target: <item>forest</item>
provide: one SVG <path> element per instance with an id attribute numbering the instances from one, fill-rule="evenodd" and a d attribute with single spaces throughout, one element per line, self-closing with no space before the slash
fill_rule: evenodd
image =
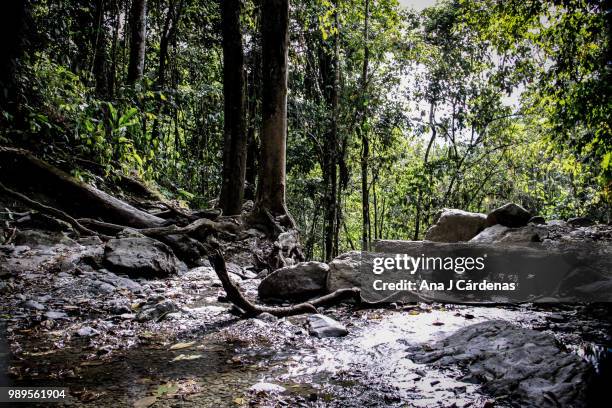
<path id="1" fill-rule="evenodd" d="M 448 1 L 417 11 L 394 1 L 303 1 L 292 3 L 285 22 L 277 22 L 284 1 L 266 8 L 262 1 L 92 1 L 14 1 L 2 16 L 7 31 L 2 71 L 2 144 L 27 148 L 86 182 L 128 173 L 156 185 L 165 196 L 195 207 L 220 206 L 228 216 L 239 212 L 242 199 L 255 199 L 256 190 L 266 190 L 263 165 L 284 166 L 271 155 L 285 156 L 286 207 L 300 229 L 307 258 L 329 260 L 346 250 L 370 246 L 375 239 L 420 239 L 443 207 L 485 212 L 505 202 L 516 202 L 548 218 L 586 216 L 609 222 L 612 164 L 610 118 L 610 19 L 603 2 L 569 1 Z M 270 36 L 286 36 L 287 61 L 274 61 L 261 46 L 268 29 Z M 271 119 L 264 100 L 287 93 L 286 125 Z M 287 85 L 276 83 L 269 75 L 287 75 Z M 282 62 L 285 73 L 270 66 Z"/>
<path id="2" fill-rule="evenodd" d="M 498 407 L 535 406 L 596 406 L 611 376 L 612 312 L 612 1 L 604 0 L 11 0 L 2 3 L 0 54 L 0 369 L 0 387 L 66 387 L 70 404 L 104 406 L 347 406 Z M 371 293 L 374 253 L 390 258 L 479 259 L 480 271 L 446 271 L 465 288 L 520 288 L 513 294 L 481 289 L 439 293 L 434 290 Z M 420 283 L 443 278 L 434 269 L 414 266 Z M 386 283 L 374 287 L 396 288 L 400 278 L 385 269 Z M 424 288 L 453 287 L 453 280 L 445 280 Z"/>

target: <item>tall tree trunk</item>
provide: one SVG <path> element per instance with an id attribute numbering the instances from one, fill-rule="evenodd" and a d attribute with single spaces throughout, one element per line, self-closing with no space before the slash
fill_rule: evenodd
<path id="1" fill-rule="evenodd" d="M 145 62 L 146 35 L 147 15 L 147 0 L 133 0 L 130 12 L 130 26 L 131 30 L 130 45 L 130 52 L 127 79 L 128 83 L 132 84 L 141 79 L 143 75 Z"/>
<path id="2" fill-rule="evenodd" d="M 320 38 L 319 59 L 321 78 L 321 87 L 326 104 L 329 111 L 327 131 L 324 136 L 322 166 L 324 189 L 324 259 L 329 262 L 337 252 L 336 238 L 338 229 L 338 157 L 339 153 L 338 138 L 338 122 L 339 52 L 338 31 L 328 40 Z M 334 2 L 334 25 L 338 28 L 337 6 Z"/>
<path id="3" fill-rule="evenodd" d="M 424 169 L 427 173 L 428 170 L 427 167 L 429 160 L 430 153 L 437 134 L 435 122 L 435 105 L 432 101 L 430 107 L 429 119 L 429 123 L 431 130 L 431 137 L 426 150 L 423 162 Z M 420 227 L 422 215 L 422 209 L 423 189 L 421 186 L 418 193 L 416 208 L 415 227 L 413 238 L 414 241 L 418 240 L 420 232 Z M 426 212 L 430 209 L 428 204 Z"/>
<path id="4" fill-rule="evenodd" d="M 224 62 L 223 69 L 224 109 L 224 150 L 223 177 L 220 198 L 220 207 L 225 215 L 236 215 L 241 213 L 243 199 L 246 165 L 246 153 L 247 141 L 245 123 L 245 99 L 244 62 L 240 21 L 240 0 L 222 0 L 222 9 L 223 54 Z"/>
<path id="5" fill-rule="evenodd" d="M 92 67 L 92 72 L 95 79 L 95 86 L 96 92 L 99 96 L 104 98 L 109 96 L 109 78 L 107 66 L 107 36 L 105 24 L 105 0 L 95 0 L 93 17 L 94 21 L 94 29 L 92 32 L 92 45 L 94 52 Z"/>
<path id="6" fill-rule="evenodd" d="M 362 108 L 360 127 L 361 143 L 362 141 L 361 152 L 361 177 L 362 199 L 362 250 L 368 250 L 369 248 L 371 239 L 370 234 L 370 220 L 369 197 L 368 174 L 369 150 L 369 142 L 366 128 L 367 114 L 367 88 L 369 64 L 369 0 L 365 0 L 364 33 L 364 57 L 361 82 L 362 90 Z"/>
<path id="7" fill-rule="evenodd" d="M 285 204 L 286 150 L 287 124 L 287 83 L 289 6 L 287 0 L 262 0 L 262 122 L 260 171 L 257 192 L 257 208 L 269 210 L 273 215 L 288 214 Z"/>
<path id="8" fill-rule="evenodd" d="M 248 111 L 247 150 L 246 173 L 245 177 L 246 185 L 244 196 L 246 200 L 255 200 L 255 190 L 259 153 L 258 135 L 261 124 L 259 119 L 260 113 L 261 89 L 261 38 L 259 34 L 261 27 L 261 6 L 259 1 L 256 1 L 256 6 L 252 17 L 255 22 L 254 24 L 256 32 L 252 34 L 251 50 L 247 61 L 249 74 L 247 81 L 248 96 L 247 99 Z"/>
<path id="9" fill-rule="evenodd" d="M 109 82 L 109 94 L 111 98 L 114 96 L 116 88 L 117 70 L 117 57 L 119 45 L 119 30 L 120 26 L 121 10 L 120 6 L 119 1 L 115 0 L 113 3 L 114 14 L 113 21 L 113 32 L 111 44 L 111 53 L 110 57 L 111 61 L 110 69 Z"/>

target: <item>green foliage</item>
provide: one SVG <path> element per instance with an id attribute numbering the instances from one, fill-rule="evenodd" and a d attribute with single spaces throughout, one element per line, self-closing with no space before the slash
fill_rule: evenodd
<path id="1" fill-rule="evenodd" d="M 370 140 L 369 183 L 372 237 L 379 239 L 420 239 L 442 206 L 484 212 L 511 200 L 551 219 L 583 215 L 609 222 L 612 197 L 611 73 L 608 58 L 610 36 L 602 1 L 443 0 L 419 12 L 402 8 L 397 0 L 370 0 L 369 39 L 364 38 L 365 0 L 307 0 L 291 3 L 288 112 L 287 203 L 302 232 L 308 256 L 321 257 L 324 226 L 324 152 L 332 119 L 323 73 L 338 40 L 340 78 L 338 115 L 339 207 L 340 252 L 360 245 L 362 212 L 360 163 L 361 135 Z M 24 146 L 71 170 L 76 177 L 91 182 L 120 173 L 135 174 L 157 183 L 165 194 L 207 208 L 219 192 L 223 135 L 222 56 L 218 2 L 149 0 L 146 71 L 143 79 L 132 86 L 125 83 L 129 43 L 127 15 L 130 0 L 106 1 L 99 27 L 92 23 L 98 1 L 37 1 L 31 14 L 38 29 L 26 68 L 17 79 L 23 89 L 22 122 L 3 111 L 1 142 Z M 247 65 L 249 134 L 256 151 L 260 125 L 259 2 L 246 0 L 242 17 Z M 361 82 L 366 45 L 369 51 L 369 76 L 365 91 Z M 100 76 L 105 78 L 106 89 L 99 89 Z M 104 55 L 101 69 L 95 55 Z"/>

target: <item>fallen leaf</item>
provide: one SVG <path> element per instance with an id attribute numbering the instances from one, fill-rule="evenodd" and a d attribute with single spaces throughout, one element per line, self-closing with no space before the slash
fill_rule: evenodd
<path id="1" fill-rule="evenodd" d="M 235 398 L 234 398 L 233 402 L 238 405 L 244 405 L 246 401 L 245 400 L 245 399 L 241 397 L 237 397 Z"/>

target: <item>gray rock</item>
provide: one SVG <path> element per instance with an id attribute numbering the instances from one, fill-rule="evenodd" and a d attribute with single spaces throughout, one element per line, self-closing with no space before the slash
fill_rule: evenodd
<path id="1" fill-rule="evenodd" d="M 124 273 L 131 277 L 137 276 L 144 277 L 164 277 L 178 273 L 181 263 L 176 257 L 168 246 L 156 240 L 146 237 L 130 237 L 132 238 L 113 239 L 107 242 L 104 255 L 104 261 L 107 267 L 112 270 Z"/>
<path id="2" fill-rule="evenodd" d="M 84 279 L 83 281 L 84 285 L 87 289 L 88 292 L 94 295 L 103 295 L 112 293 L 117 289 L 112 285 L 103 281 L 95 279 Z"/>
<path id="3" fill-rule="evenodd" d="M 527 225 L 532 216 L 525 208 L 513 203 L 508 203 L 494 210 L 487 215 L 487 222 L 489 226 L 500 224 L 509 227 L 514 227 L 512 228 L 521 227 Z"/>
<path id="4" fill-rule="evenodd" d="M 32 248 L 40 248 L 57 245 L 74 246 L 78 245 L 75 241 L 69 238 L 62 232 L 53 232 L 37 230 L 22 230 L 17 232 L 15 239 L 15 245 L 26 245 Z"/>
<path id="5" fill-rule="evenodd" d="M 361 287 L 360 270 L 362 255 L 360 251 L 350 251 L 335 258 L 329 265 L 330 269 L 328 274 L 327 283 L 327 291 L 331 293 L 336 290 L 344 288 Z"/>
<path id="6" fill-rule="evenodd" d="M 41 311 L 45 309 L 45 306 L 42 304 L 36 301 L 32 300 L 28 300 L 22 305 L 26 308 L 35 310 L 39 310 Z"/>
<path id="7" fill-rule="evenodd" d="M 142 286 L 138 283 L 126 277 L 119 276 L 109 271 L 103 269 L 98 272 L 99 281 L 105 282 L 117 288 L 126 289 L 133 293 L 140 293 L 144 290 Z"/>
<path id="8" fill-rule="evenodd" d="M 315 314 L 308 316 L 307 321 L 308 330 L 310 335 L 320 338 L 331 337 L 339 337 L 346 336 L 348 332 L 344 325 L 327 316 L 319 314 Z"/>
<path id="9" fill-rule="evenodd" d="M 544 229 L 534 226 L 528 226 L 523 228 L 513 229 L 501 239 L 497 242 L 508 244 L 515 244 L 526 243 L 541 242 L 548 236 L 548 232 Z"/>
<path id="10" fill-rule="evenodd" d="M 106 307 L 109 312 L 116 315 L 131 313 L 131 304 L 127 299 L 117 298 L 118 299 L 113 299 L 107 303 Z"/>
<path id="11" fill-rule="evenodd" d="M 574 227 L 586 227 L 591 226 L 595 224 L 594 221 L 588 218 L 584 217 L 574 217 L 576 218 L 571 218 L 567 220 L 567 224 Z"/>
<path id="12" fill-rule="evenodd" d="M 78 330 L 76 334 L 81 337 L 92 337 L 98 335 L 99 333 L 97 330 L 89 326 L 84 326 Z"/>
<path id="13" fill-rule="evenodd" d="M 177 312 L 180 310 L 176 304 L 170 300 L 164 300 L 154 305 L 146 305 L 136 316 L 136 320 L 142 322 L 154 320 L 159 320 L 167 315 L 167 314 Z"/>
<path id="14" fill-rule="evenodd" d="M 585 388 L 590 371 L 588 364 L 575 354 L 562 350 L 554 337 L 548 334 L 529 329 L 518 327 L 506 321 L 493 320 L 466 327 L 425 350 L 420 346 L 412 348 L 410 356 L 415 362 L 431 364 L 435 367 L 459 366 L 467 371 L 463 381 L 483 382 L 483 390 L 495 396 L 507 395 L 525 407 L 551 407 L 562 406 L 581 407 L 585 406 Z"/>
<path id="15" fill-rule="evenodd" d="M 47 319 L 55 320 L 68 318 L 67 317 L 67 314 L 63 312 L 53 311 L 49 311 L 44 314 Z"/>
<path id="16" fill-rule="evenodd" d="M 326 263 L 314 262 L 302 262 L 292 266 L 279 269 L 275 271 L 262 280 L 258 288 L 259 297 L 263 299 L 268 299 L 272 298 L 290 300 L 300 300 L 325 293 L 327 277 L 330 268 Z"/>
<path id="17" fill-rule="evenodd" d="M 243 268 L 239 265 L 235 263 L 231 262 L 227 262 L 226 266 L 228 273 L 231 273 L 238 276 L 243 279 L 251 279 L 256 277 L 257 275 L 254 273 L 248 270 Z"/>
<path id="18" fill-rule="evenodd" d="M 473 238 L 469 242 L 488 243 L 492 243 L 497 242 L 503 238 L 511 229 L 500 224 L 497 224 L 486 228 Z"/>
<path id="19" fill-rule="evenodd" d="M 485 215 L 480 213 L 474 213 L 456 209 L 443 209 L 438 215 L 436 223 L 429 228 L 425 236 L 426 240 L 438 242 L 453 242 L 468 241 L 474 237 L 487 226 Z"/>
<path id="20" fill-rule="evenodd" d="M 565 221 L 561 220 L 549 220 L 551 221 L 547 221 L 546 224 L 547 226 L 558 227 L 563 227 L 567 226 L 567 223 Z"/>

